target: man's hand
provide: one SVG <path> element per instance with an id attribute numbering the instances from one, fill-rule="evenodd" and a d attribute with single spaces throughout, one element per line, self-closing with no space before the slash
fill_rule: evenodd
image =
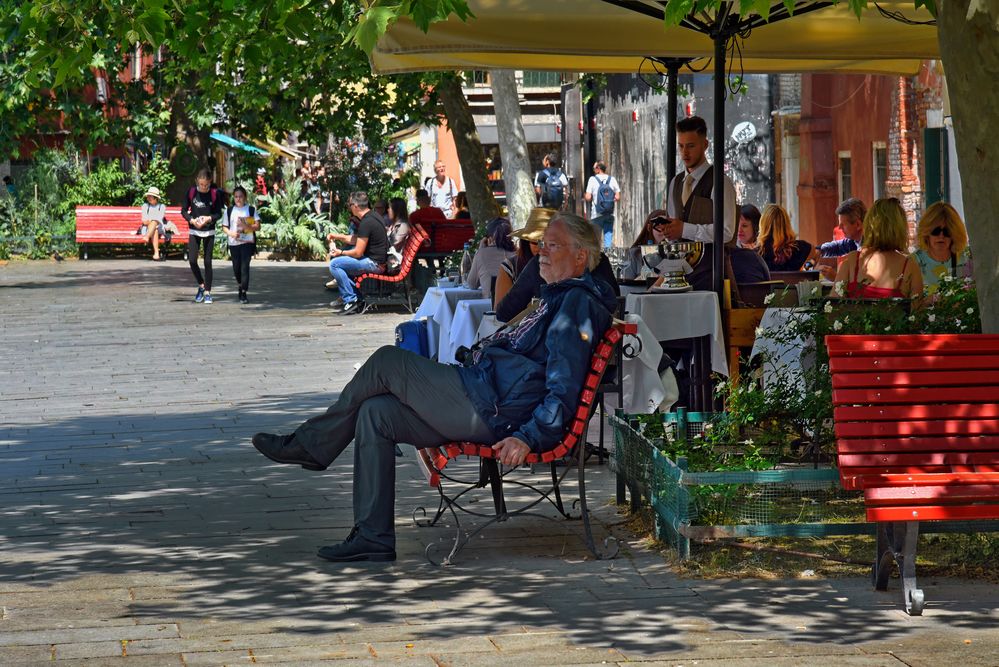
<path id="1" fill-rule="evenodd" d="M 672 218 L 666 228 L 665 233 L 668 240 L 675 241 L 682 237 L 683 229 L 683 221 L 675 218 Z"/>
<path id="2" fill-rule="evenodd" d="M 523 464 L 527 456 L 531 451 L 530 447 L 524 442 L 518 438 L 514 437 L 507 437 L 493 445 L 492 449 L 497 452 L 497 459 L 504 465 L 508 467 L 515 467 Z"/>

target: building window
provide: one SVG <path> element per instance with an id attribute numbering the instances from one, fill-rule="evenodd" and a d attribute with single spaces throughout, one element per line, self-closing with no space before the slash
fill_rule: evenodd
<path id="1" fill-rule="evenodd" d="M 887 145 L 883 142 L 873 142 L 873 186 L 874 200 L 886 197 L 886 183 L 888 174 L 887 161 Z"/>
<path id="2" fill-rule="evenodd" d="M 552 88 L 561 86 L 561 75 L 557 72 L 535 71 L 523 71 L 523 88 Z"/>
<path id="3" fill-rule="evenodd" d="M 470 70 L 463 72 L 463 75 L 466 87 L 489 85 L 488 72 L 483 70 Z"/>
<path id="4" fill-rule="evenodd" d="M 839 153 L 838 162 L 838 173 L 840 202 L 852 197 L 852 172 L 851 155 L 849 151 Z"/>

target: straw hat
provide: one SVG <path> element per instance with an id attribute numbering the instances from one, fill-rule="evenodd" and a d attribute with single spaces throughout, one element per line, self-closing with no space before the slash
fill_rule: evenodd
<path id="1" fill-rule="evenodd" d="M 531 242 L 535 242 L 541 240 L 550 220 L 557 214 L 556 210 L 545 208 L 533 208 L 524 227 L 512 232 L 511 236 L 519 238 Z"/>
<path id="2" fill-rule="evenodd" d="M 143 197 L 147 197 L 151 196 L 161 200 L 161 191 L 156 187 L 152 185 L 147 191 Z"/>

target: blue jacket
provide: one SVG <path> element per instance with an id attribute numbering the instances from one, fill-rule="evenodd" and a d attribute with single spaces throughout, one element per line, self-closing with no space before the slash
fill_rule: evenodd
<path id="1" fill-rule="evenodd" d="M 844 256 L 852 252 L 860 249 L 860 245 L 855 241 L 849 238 L 845 238 L 828 242 L 819 245 L 818 248 L 820 255 L 827 258 L 832 257 L 839 257 Z"/>
<path id="2" fill-rule="evenodd" d="M 477 411 L 493 430 L 497 440 L 512 436 L 526 442 L 536 454 L 547 451 L 557 446 L 574 415 L 593 351 L 610 324 L 617 299 L 606 282 L 594 280 L 587 270 L 582 276 L 541 287 L 541 306 L 513 329 L 496 335 L 476 353 L 473 365 L 459 369 L 465 389 Z"/>

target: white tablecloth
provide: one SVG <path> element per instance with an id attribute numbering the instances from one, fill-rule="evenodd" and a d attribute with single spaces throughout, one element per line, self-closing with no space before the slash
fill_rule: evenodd
<path id="1" fill-rule="evenodd" d="M 684 293 L 662 294 L 628 294 L 626 298 L 626 311 L 641 318 L 657 341 L 665 341 L 710 336 L 711 346 L 711 370 L 728 377 L 728 371 L 718 296 L 714 291 L 693 291 Z"/>
<path id="2" fill-rule="evenodd" d="M 428 322 L 428 344 L 432 355 L 444 363 L 447 356 L 447 349 L 450 343 L 450 330 L 457 305 L 460 301 L 472 299 L 482 299 L 481 291 L 460 287 L 447 288 L 431 287 L 427 291 L 421 303 L 412 319 L 416 320 L 427 318 Z M 454 362 L 453 351 L 449 363 Z"/>
<path id="3" fill-rule="evenodd" d="M 664 408 L 668 409 L 677 398 L 675 379 L 670 378 L 668 390 L 663 377 L 658 374 L 658 367 L 662 357 L 662 349 L 644 321 L 637 315 L 627 313 L 626 320 L 638 325 L 637 342 L 627 335 L 622 342 L 624 352 L 632 351 L 634 358 L 622 357 L 622 404 L 624 411 L 630 414 L 654 412 L 666 399 L 668 404 Z M 666 373 L 672 376 L 672 371 L 667 369 Z"/>
<path id="4" fill-rule="evenodd" d="M 480 340 L 492 335 L 505 325 L 504 323 L 497 320 L 495 313 L 483 315 L 477 330 L 476 340 Z"/>
<path id="5" fill-rule="evenodd" d="M 478 338 L 477 333 L 481 322 L 486 312 L 492 308 L 491 299 L 472 299 L 459 301 L 456 306 L 450 329 L 447 349 L 442 351 L 439 360 L 444 363 L 455 363 L 455 352 L 462 346 L 470 348 Z"/>

